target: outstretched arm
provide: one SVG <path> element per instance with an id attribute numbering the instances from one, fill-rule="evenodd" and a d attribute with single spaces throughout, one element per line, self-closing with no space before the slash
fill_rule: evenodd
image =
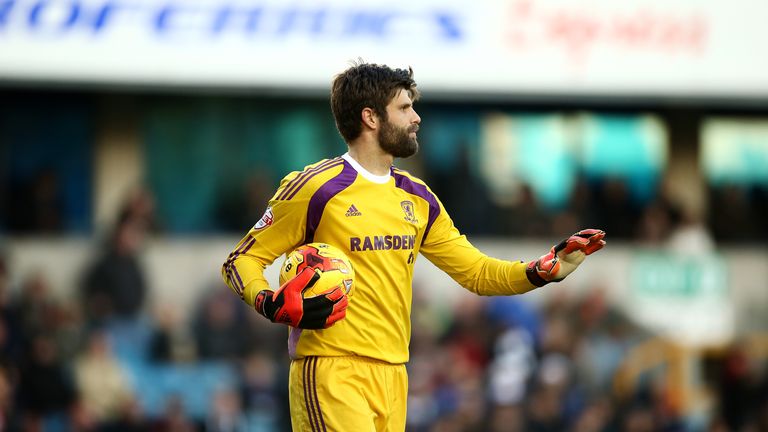
<path id="1" fill-rule="evenodd" d="M 548 254 L 527 263 L 523 261 L 506 261 L 487 256 L 474 247 L 456 228 L 438 200 L 439 210 L 433 226 L 422 242 L 421 253 L 465 288 L 479 295 L 511 295 L 524 293 L 548 283 L 562 280 L 580 264 L 586 256 L 602 248 L 605 244 L 603 231 L 593 229 L 580 231 L 552 248 Z"/>
<path id="2" fill-rule="evenodd" d="M 605 232 L 598 229 L 586 229 L 578 232 L 554 246 L 549 252 L 538 259 L 528 263 L 526 270 L 527 277 L 533 284 L 539 287 L 551 282 L 557 282 L 562 280 L 579 266 L 587 256 L 605 247 Z"/>

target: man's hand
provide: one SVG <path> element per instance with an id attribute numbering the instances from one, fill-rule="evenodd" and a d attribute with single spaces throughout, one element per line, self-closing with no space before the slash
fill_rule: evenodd
<path id="1" fill-rule="evenodd" d="M 339 286 L 322 295 L 304 299 L 302 294 L 305 290 L 313 286 L 320 277 L 320 271 L 307 267 L 294 277 L 283 284 L 277 291 L 263 290 L 257 294 L 254 305 L 255 309 L 271 321 L 303 329 L 319 329 L 328 328 L 337 321 L 345 317 L 348 300 L 343 287 Z"/>
<path id="2" fill-rule="evenodd" d="M 542 286 L 550 282 L 557 282 L 563 279 L 577 268 L 580 263 L 589 255 L 604 247 L 606 243 L 603 239 L 605 235 L 604 231 L 596 229 L 587 229 L 578 232 L 553 247 L 549 252 L 538 259 L 528 263 L 526 273 L 530 282 L 537 286 Z"/>

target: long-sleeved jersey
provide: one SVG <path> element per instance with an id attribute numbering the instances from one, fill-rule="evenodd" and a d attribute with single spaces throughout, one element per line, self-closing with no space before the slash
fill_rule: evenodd
<path id="1" fill-rule="evenodd" d="M 419 252 L 468 290 L 481 295 L 507 295 L 524 293 L 535 288 L 527 279 L 524 264 L 491 258 L 477 250 L 455 227 L 439 200 L 422 181 L 402 170 L 392 168 L 389 175 L 377 176 L 367 171 L 347 154 L 340 157 L 321 161 L 300 172 L 292 172 L 282 180 L 263 217 L 238 244 L 223 266 L 222 275 L 228 285 L 251 306 L 258 291 L 270 288 L 262 271 L 277 258 L 303 244 L 314 242 L 324 242 L 338 247 L 348 255 L 356 271 L 355 287 L 350 295 L 346 318 L 323 330 L 291 330 L 288 342 L 290 357 L 359 355 L 397 364 L 407 362 L 409 357 L 410 319 L 414 262 Z"/>

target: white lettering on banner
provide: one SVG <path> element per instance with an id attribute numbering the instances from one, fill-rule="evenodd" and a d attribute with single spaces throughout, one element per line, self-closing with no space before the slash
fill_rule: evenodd
<path id="1" fill-rule="evenodd" d="M 768 27 L 763 22 L 768 13 L 768 0 L 743 0 L 736 4 L 715 0 L 478 0 L 470 3 L 465 0 L 296 0 L 289 2 L 278 0 L 0 0 L 0 80 L 13 81 L 69 81 L 89 83 L 278 88 L 298 90 L 326 90 L 330 78 L 357 57 L 398 67 L 413 66 L 421 87 L 428 93 L 451 92 L 482 94 L 633 95 L 766 99 L 768 95 L 768 55 L 757 55 L 768 42 Z"/>

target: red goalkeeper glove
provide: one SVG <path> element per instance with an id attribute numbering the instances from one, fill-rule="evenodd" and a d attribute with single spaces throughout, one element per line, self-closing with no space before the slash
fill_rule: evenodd
<path id="1" fill-rule="evenodd" d="M 539 287 L 551 282 L 557 282 L 563 279 L 577 268 L 586 257 L 604 247 L 606 243 L 603 239 L 605 235 L 604 231 L 596 229 L 585 229 L 574 234 L 553 247 L 549 252 L 538 259 L 527 263 L 526 275 L 531 283 Z"/>
<path id="2" fill-rule="evenodd" d="M 305 329 L 321 329 L 329 327 L 339 320 L 345 317 L 348 299 L 342 287 L 337 287 L 324 294 L 309 298 L 303 298 L 302 293 L 315 284 L 320 277 L 320 273 L 311 267 L 307 267 L 294 277 L 283 284 L 277 291 L 263 290 L 257 294 L 254 305 L 255 309 L 271 321 L 277 323 L 282 323 L 294 327 Z"/>

